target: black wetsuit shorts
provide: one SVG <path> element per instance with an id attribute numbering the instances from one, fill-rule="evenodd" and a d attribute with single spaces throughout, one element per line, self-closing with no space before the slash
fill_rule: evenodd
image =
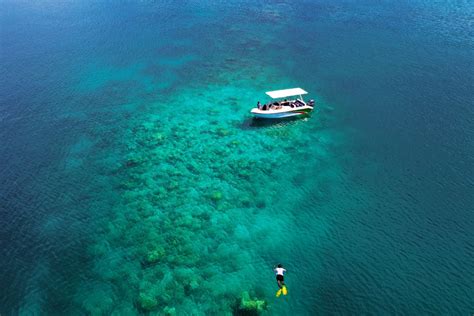
<path id="1" fill-rule="evenodd" d="M 278 275 L 280 274 L 276 275 L 276 280 L 279 281 L 284 281 L 284 279 L 283 275 Z"/>

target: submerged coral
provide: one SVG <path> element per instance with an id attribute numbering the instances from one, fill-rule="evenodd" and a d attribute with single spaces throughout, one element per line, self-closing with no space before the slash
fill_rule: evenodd
<path id="1" fill-rule="evenodd" d="M 104 218 L 100 238 L 89 250 L 95 261 L 93 278 L 112 283 L 114 287 L 100 293 L 101 300 L 84 299 L 83 310 L 88 313 L 116 312 L 112 305 L 119 297 L 122 304 L 121 310 L 128 310 L 135 305 L 137 312 L 177 315 L 198 309 L 202 314 L 230 314 L 235 308 L 241 313 L 252 314 L 264 312 L 268 305 L 263 294 L 258 298 L 242 290 L 254 287 L 267 276 L 256 277 L 251 283 L 241 275 L 260 275 L 255 269 L 266 269 L 266 262 L 256 260 L 264 253 L 274 253 L 275 241 L 281 236 L 275 229 L 275 222 L 286 219 L 284 212 L 279 213 L 279 219 L 275 219 L 273 205 L 275 200 L 290 205 L 296 197 L 284 195 L 286 188 L 280 185 L 280 179 L 291 178 L 301 172 L 288 162 L 302 155 L 294 148 L 303 145 L 311 134 L 295 135 L 298 126 L 282 125 L 260 129 L 240 129 L 245 109 L 238 109 L 238 99 L 232 99 L 235 110 L 226 108 L 214 109 L 215 97 L 198 89 L 190 89 L 172 102 L 174 106 L 180 106 L 200 93 L 203 101 L 199 109 L 191 107 L 178 116 L 172 111 L 149 111 L 131 121 L 121 140 L 122 161 L 110 165 L 110 175 L 121 180 L 115 187 L 120 197 Z M 225 83 L 252 74 L 244 73 L 218 79 L 208 87 L 210 91 L 222 91 L 223 96 L 243 95 L 245 99 L 252 99 L 257 92 L 248 87 L 239 89 L 237 84 L 231 88 Z M 236 307 L 233 300 L 241 296 Z"/>
<path id="2" fill-rule="evenodd" d="M 140 293 L 138 300 L 139 307 L 146 311 L 149 311 L 154 309 L 158 306 L 158 302 L 156 298 L 151 295 L 143 293 Z"/>
<path id="3" fill-rule="evenodd" d="M 163 247 L 159 247 L 149 252 L 148 253 L 146 257 L 146 262 L 149 263 L 155 263 L 159 261 L 165 257 L 165 251 Z"/>
<path id="4" fill-rule="evenodd" d="M 263 312 L 267 310 L 268 305 L 266 301 L 253 297 L 252 299 L 248 291 L 243 291 L 240 298 L 235 305 L 233 315 L 259 315 Z"/>

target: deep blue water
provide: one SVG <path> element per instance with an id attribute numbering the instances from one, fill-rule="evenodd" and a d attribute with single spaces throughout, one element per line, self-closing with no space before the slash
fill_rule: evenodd
<path id="1" fill-rule="evenodd" d="M 0 1 L 0 314 L 150 314 L 205 315 L 238 313 L 243 296 L 265 301 L 268 315 L 363 314 L 434 314 L 467 315 L 474 312 L 474 34 L 474 7 L 469 1 L 308 1 L 156 2 L 75 2 L 69 3 Z M 307 119 L 269 124 L 253 121 L 248 112 L 267 90 L 302 86 L 317 103 L 317 110 Z M 280 262 L 287 268 L 288 296 L 275 298 L 276 285 L 271 267 Z"/>

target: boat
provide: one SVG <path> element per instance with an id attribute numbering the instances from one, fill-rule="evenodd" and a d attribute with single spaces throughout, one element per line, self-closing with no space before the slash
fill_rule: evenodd
<path id="1" fill-rule="evenodd" d="M 251 109 L 251 113 L 257 118 L 273 119 L 277 119 L 289 117 L 308 115 L 313 109 L 315 104 L 314 100 L 310 100 L 307 104 L 303 99 L 302 95 L 308 94 L 307 92 L 300 88 L 293 88 L 289 89 L 271 91 L 265 92 L 272 100 L 272 101 L 263 105 L 261 105 L 259 101 L 256 108 Z M 290 100 L 285 99 L 288 97 L 294 97 L 298 96 L 300 97 Z"/>

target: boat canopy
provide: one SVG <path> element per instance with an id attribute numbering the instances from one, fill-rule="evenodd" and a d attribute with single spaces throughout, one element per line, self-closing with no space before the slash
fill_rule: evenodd
<path id="1" fill-rule="evenodd" d="M 308 93 L 304 90 L 300 88 L 291 88 L 293 89 L 289 89 L 270 91 L 266 92 L 267 95 L 274 99 L 287 97 L 291 96 L 307 94 Z"/>

